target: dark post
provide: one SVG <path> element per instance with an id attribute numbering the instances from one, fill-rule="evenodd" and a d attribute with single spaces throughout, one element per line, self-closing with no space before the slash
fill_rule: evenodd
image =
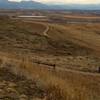
<path id="1" fill-rule="evenodd" d="M 98 72 L 100 73 L 100 68 L 99 66 Z"/>
<path id="2" fill-rule="evenodd" d="M 54 63 L 53 68 L 55 71 L 56 69 L 56 65 Z"/>

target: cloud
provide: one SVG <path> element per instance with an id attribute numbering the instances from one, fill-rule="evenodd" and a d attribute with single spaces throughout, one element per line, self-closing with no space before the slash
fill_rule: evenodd
<path id="1" fill-rule="evenodd" d="M 69 3 L 82 4 L 96 4 L 100 3 L 100 0 L 33 0 L 36 1 L 47 3 Z M 20 0 L 9 0 L 12 1 L 22 1 Z M 29 0 L 25 0 L 23 1 L 27 1 Z"/>

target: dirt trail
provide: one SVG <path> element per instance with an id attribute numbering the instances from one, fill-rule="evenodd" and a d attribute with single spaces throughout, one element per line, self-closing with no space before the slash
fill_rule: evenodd
<path id="1" fill-rule="evenodd" d="M 64 68 L 60 67 L 56 67 L 57 70 L 62 71 L 68 72 L 76 74 L 80 74 L 86 76 L 100 76 L 100 73 L 85 72 L 76 70 L 75 70 Z"/>
<path id="2" fill-rule="evenodd" d="M 48 34 L 47 34 L 49 30 L 49 26 L 48 25 L 46 26 L 45 24 L 46 28 L 44 32 L 43 31 L 44 36 L 48 36 Z"/>
<path id="3" fill-rule="evenodd" d="M 42 63 L 37 64 L 39 63 L 32 60 L 33 62 L 31 63 L 35 64 L 42 65 L 46 68 L 48 68 L 48 70 L 59 71 L 68 72 L 76 74 L 80 74 L 86 76 L 90 75 L 88 76 L 95 76 L 93 77 L 99 76 L 100 78 L 100 73 L 98 73 L 86 72 L 75 70 L 70 69 L 59 67 L 61 66 L 55 66 L 55 69 L 53 65 L 49 65 Z M 5 62 L 9 64 L 20 63 L 21 61 L 21 57 L 20 59 L 18 58 L 19 59 L 7 57 L 6 58 L 5 53 L 0 53 L 0 59 L 4 59 L 5 60 L 3 64 L 2 65 L 6 63 Z M 26 56 L 26 58 L 27 58 L 27 57 Z M 6 59 L 7 59 L 7 60 L 6 61 Z M 2 67 L 3 66 L 1 66 L 1 67 Z"/>

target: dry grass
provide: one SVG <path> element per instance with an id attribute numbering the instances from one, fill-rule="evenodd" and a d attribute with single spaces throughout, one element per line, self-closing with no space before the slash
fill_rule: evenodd
<path id="1" fill-rule="evenodd" d="M 97 75 L 91 76 L 87 75 L 83 75 L 76 73 L 65 72 L 59 71 L 53 71 L 52 69 L 48 69 L 47 67 L 40 64 L 40 65 L 32 63 L 31 60 L 27 59 L 27 57 L 21 60 L 18 60 L 16 63 L 16 60 L 12 59 L 14 60 L 10 59 L 10 60 L 5 57 L 5 59 L 3 59 L 3 62 L 5 62 L 5 68 L 7 65 L 9 70 L 10 69 L 14 74 L 27 77 L 28 79 L 35 80 L 40 87 L 44 88 L 46 94 L 45 95 L 45 100 L 99 100 L 100 98 L 99 94 L 100 92 L 100 83 L 99 85 L 100 80 L 100 76 L 95 76 Z"/>
<path id="2" fill-rule="evenodd" d="M 99 27 L 100 29 L 100 24 L 98 23 L 99 24 L 94 23 L 93 25 L 93 23 L 87 24 L 83 24 L 79 23 L 81 24 L 73 24 L 59 25 L 55 24 L 57 25 L 52 25 L 50 30 L 48 34 L 49 34 L 49 36 L 60 41 L 64 41 L 68 40 L 80 45 L 80 46 L 84 46 L 91 49 L 96 50 L 94 51 L 99 52 L 100 50 L 100 34 L 99 34 L 100 32 Z M 53 30 L 55 33 L 56 34 L 53 34 Z"/>
<path id="3" fill-rule="evenodd" d="M 48 60 L 50 60 L 54 62 L 52 58 L 56 58 L 55 62 L 56 60 L 58 63 L 60 58 L 62 62 L 68 56 L 75 59 L 73 60 L 69 58 L 72 62 L 76 60 L 77 57 L 83 57 L 83 58 L 87 56 L 90 61 L 94 60 L 96 59 L 94 54 L 94 51 L 99 51 L 100 42 L 99 40 L 100 38 L 98 29 L 96 30 L 97 25 L 99 29 L 99 23 L 98 25 L 94 24 L 90 25 L 79 25 L 69 24 L 65 26 L 61 25 L 51 25 L 50 23 L 50 29 L 48 33 L 49 37 L 42 36 L 38 34 L 33 34 L 35 29 L 35 27 L 33 31 L 33 26 L 38 28 L 38 25 L 33 25 L 32 23 L 27 25 L 26 24 L 25 22 L 9 21 L 4 19 L 4 21 L 0 20 L 1 23 L 0 28 L 0 50 L 4 52 L 4 54 L 1 52 L 0 54 L 1 61 L 0 59 L 1 67 L 7 68 L 11 71 L 18 76 L 23 76 L 27 77 L 27 79 L 35 80 L 37 82 L 38 86 L 42 87 L 45 91 L 45 93 L 44 100 L 100 100 L 100 75 L 92 75 L 84 74 L 84 75 L 80 73 L 65 71 L 61 71 L 50 69 L 49 70 L 47 65 L 44 65 L 39 62 L 41 64 L 34 63 L 34 59 L 31 58 L 37 56 L 35 55 L 39 55 L 37 57 L 38 61 L 42 59 L 42 62 L 44 62 L 48 63 L 47 59 L 50 55 L 52 57 Z M 69 63 L 65 63 L 66 66 L 71 67 L 67 65 Z M 23 23 L 25 23 L 25 27 L 21 25 L 23 25 Z M 38 58 L 41 54 L 42 58 Z M 59 66 L 62 67 L 63 62 Z M 64 59 L 63 58 L 62 53 L 65 57 Z M 31 30 L 26 30 L 29 28 Z M 91 57 L 93 58 L 92 60 L 91 59 Z M 12 52 L 11 54 L 9 53 Z M 99 62 L 98 65 L 100 64 Z"/>
<path id="4" fill-rule="evenodd" d="M 100 19 L 100 17 L 99 16 L 95 16 L 91 15 L 93 16 L 88 15 L 90 16 L 86 15 L 88 16 L 84 15 L 86 16 L 82 15 L 84 16 L 80 15 L 66 15 L 63 17 L 67 18 L 80 19 L 85 19 L 89 20 L 87 19 L 91 20 L 92 19 L 93 20 L 94 19 L 98 20 L 96 19 Z"/>

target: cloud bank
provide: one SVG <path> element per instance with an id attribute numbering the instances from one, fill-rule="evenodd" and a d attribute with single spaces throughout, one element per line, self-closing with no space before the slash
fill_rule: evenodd
<path id="1" fill-rule="evenodd" d="M 78 4 L 96 4 L 100 3 L 100 0 L 33 0 L 36 1 L 46 3 L 59 3 L 57 4 L 62 3 L 66 4 L 64 3 L 68 4 L 70 3 L 73 4 L 71 3 Z M 23 0 L 8 0 L 11 1 L 17 1 L 18 2 Z M 25 0 L 23 1 L 27 1 L 29 0 Z"/>

